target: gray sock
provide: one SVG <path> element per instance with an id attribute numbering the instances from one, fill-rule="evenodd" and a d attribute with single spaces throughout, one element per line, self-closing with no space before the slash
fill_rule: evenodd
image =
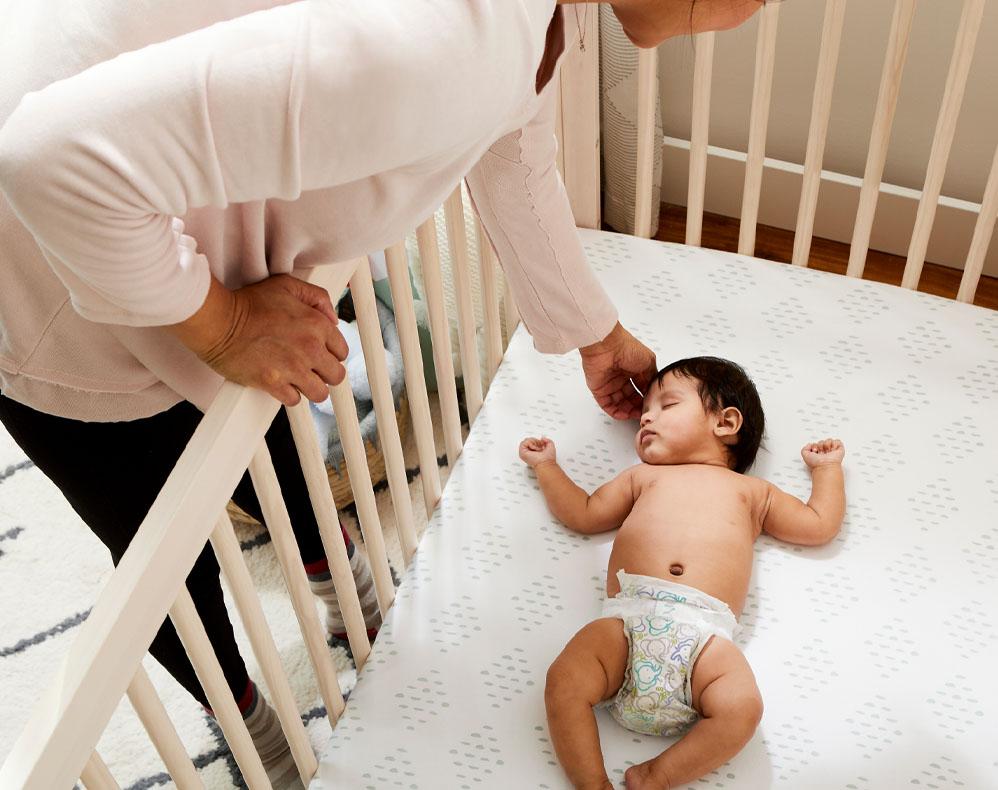
<path id="1" fill-rule="evenodd" d="M 370 630 L 380 628 L 381 620 L 373 578 L 367 558 L 361 552 L 354 550 L 350 559 L 350 564 L 366 626 Z M 326 604 L 326 629 L 329 634 L 342 635 L 346 630 L 332 580 L 331 574 L 327 572 L 308 576 L 311 591 Z"/>
<path id="2" fill-rule="evenodd" d="M 301 790 L 303 786 L 287 740 L 275 711 L 259 693 L 254 683 L 252 702 L 242 716 L 274 790 Z"/>

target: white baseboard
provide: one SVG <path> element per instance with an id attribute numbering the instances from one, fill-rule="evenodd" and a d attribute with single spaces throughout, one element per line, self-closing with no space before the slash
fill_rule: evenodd
<path id="1" fill-rule="evenodd" d="M 942 196 L 940 201 L 927 254 L 928 261 L 962 270 L 981 205 Z M 919 191 L 882 183 L 870 245 L 875 250 L 906 256 L 920 196 Z M 813 236 L 850 243 L 862 179 L 823 170 Z M 759 223 L 794 231 L 804 169 L 800 165 L 766 158 L 759 214 Z M 710 145 L 708 153 L 705 211 L 737 218 L 740 214 L 746 154 Z M 686 206 L 688 179 L 689 141 L 666 137 L 663 150 L 662 201 Z M 998 243 L 997 239 L 992 243 L 983 268 L 983 275 L 998 276 Z"/>

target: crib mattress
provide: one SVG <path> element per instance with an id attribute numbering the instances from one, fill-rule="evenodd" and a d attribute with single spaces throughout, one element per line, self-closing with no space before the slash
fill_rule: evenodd
<path id="1" fill-rule="evenodd" d="M 767 415 L 768 432 L 753 473 L 806 500 L 811 482 L 798 450 L 808 441 L 836 435 L 845 441 L 848 509 L 842 532 L 829 546 L 801 549 L 761 536 L 738 641 L 754 670 L 765 702 L 764 719 L 752 740 L 735 759 L 689 787 L 881 790 L 885 788 L 998 787 L 998 454 L 998 313 L 896 288 L 727 254 L 588 230 L 582 234 L 588 255 L 629 329 L 657 352 L 660 363 L 703 353 L 727 357 L 745 365 L 758 386 Z M 586 537 L 573 534 L 550 517 L 532 474 L 516 457 L 523 436 L 544 434 L 556 439 L 559 460 L 574 480 L 590 491 L 637 460 L 631 443 L 636 423 L 616 423 L 598 410 L 585 388 L 576 357 L 538 355 L 521 326 L 512 342 L 382 631 L 326 749 L 313 788 L 566 788 L 545 723 L 543 691 L 546 668 L 571 636 L 600 613 L 612 533 Z M 629 733 L 600 711 L 599 724 L 608 771 L 618 786 L 627 767 L 656 755 L 671 741 Z"/>

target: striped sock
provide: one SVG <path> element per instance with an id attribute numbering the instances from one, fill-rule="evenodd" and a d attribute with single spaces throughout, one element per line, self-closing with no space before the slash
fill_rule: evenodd
<path id="1" fill-rule="evenodd" d="M 274 790 L 299 790 L 303 788 L 296 764 L 276 713 L 266 700 L 259 693 L 256 686 L 251 681 L 252 693 L 250 703 L 242 712 L 244 721 Z"/>
<path id="2" fill-rule="evenodd" d="M 351 551 L 350 556 L 350 564 L 369 638 L 373 638 L 381 624 L 381 618 L 378 606 L 373 578 L 367 558 L 358 551 Z M 326 604 L 326 628 L 328 633 L 339 639 L 346 639 L 346 631 L 330 572 L 326 571 L 308 575 L 311 591 Z"/>

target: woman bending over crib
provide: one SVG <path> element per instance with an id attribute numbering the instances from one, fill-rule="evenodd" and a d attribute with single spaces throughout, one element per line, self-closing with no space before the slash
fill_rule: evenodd
<path id="1" fill-rule="evenodd" d="M 464 176 L 485 230 L 495 246 L 525 325 L 541 353 L 579 351 L 587 385 L 609 416 L 628 420 L 641 414 L 641 395 L 656 370 L 654 354 L 628 332 L 585 258 L 556 162 L 557 71 L 581 24 L 554 0 L 387 0 L 380 2 L 289 3 L 283 0 L 167 4 L 118 0 L 76 0 L 71 19 L 26 0 L 4 4 L 4 47 L 0 48 L 0 386 L 0 420 L 34 463 L 52 480 L 118 562 L 225 378 L 264 390 L 286 405 L 328 398 L 328 385 L 342 382 L 347 351 L 328 293 L 291 275 L 384 249 L 427 218 Z M 295 776 L 294 761 L 271 708 L 250 682 L 227 617 L 214 556 L 206 549 L 188 577 L 188 587 L 272 782 Z M 739 24 L 760 6 L 752 0 L 615 0 L 611 4 L 632 40 L 646 47 L 677 35 Z M 343 629 L 286 416 L 280 415 L 266 436 L 314 592 L 328 604 L 330 633 Z M 172 626 L 167 621 L 150 650 L 199 701 L 207 700 Z M 258 503 L 246 479 L 233 494 L 238 505 L 259 518 Z M 359 553 L 352 564 L 362 597 L 371 580 Z M 369 596 L 365 613 L 372 630 L 379 623 L 376 602 Z"/>
<path id="2" fill-rule="evenodd" d="M 702 776 L 732 758 L 751 738 L 763 714 L 762 699 L 749 663 L 732 641 L 746 597 L 752 566 L 754 540 L 763 532 L 796 545 L 822 545 L 836 537 L 844 515 L 843 444 L 835 438 L 807 444 L 800 452 L 812 475 L 812 493 L 807 505 L 764 480 L 744 475 L 754 460 L 763 434 L 764 414 L 755 385 L 738 365 L 722 359 L 701 357 L 676 361 L 660 371 L 646 396 L 635 445 L 640 462 L 588 495 L 559 468 L 551 439 L 526 438 L 519 446 L 520 458 L 534 469 L 551 512 L 572 530 L 589 535 L 621 527 L 609 559 L 603 617 L 585 626 L 571 640 L 548 670 L 545 697 L 550 732 L 559 760 L 576 788 L 612 789 L 603 761 L 593 706 L 605 704 L 619 724 L 638 733 L 684 737 L 655 758 L 627 769 L 626 788 L 674 788 Z"/>

